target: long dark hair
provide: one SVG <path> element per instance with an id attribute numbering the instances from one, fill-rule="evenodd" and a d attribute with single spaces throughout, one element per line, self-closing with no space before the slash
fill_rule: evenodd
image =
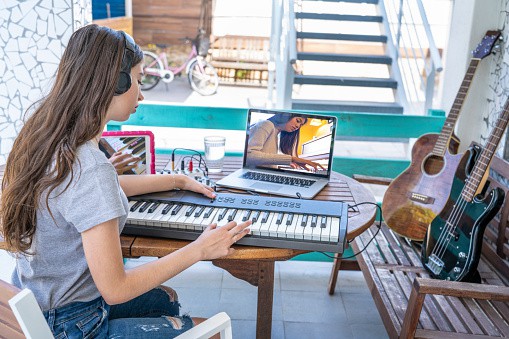
<path id="1" fill-rule="evenodd" d="M 73 169 L 77 148 L 100 134 L 105 122 L 106 112 L 113 98 L 119 77 L 124 53 L 124 34 L 109 28 L 89 24 L 73 33 L 60 62 L 54 84 L 48 95 L 40 101 L 24 125 L 14 143 L 7 160 L 3 179 L 0 212 L 0 221 L 3 227 L 2 233 L 11 251 L 27 253 L 31 246 L 37 220 L 36 214 L 41 202 L 41 198 L 45 198 L 46 206 L 49 210 L 49 195 L 60 185 L 68 180 L 64 190 L 68 188 L 74 176 Z M 144 59 L 140 47 L 136 46 L 131 61 L 131 67 L 138 64 Z"/>
<path id="2" fill-rule="evenodd" d="M 299 136 L 300 128 L 292 132 L 287 132 L 283 130 L 280 132 L 279 145 L 279 150 L 284 154 L 295 156 L 297 155 L 297 149 L 299 141 Z M 283 126 L 289 121 L 293 118 L 300 117 L 304 119 L 306 124 L 307 120 L 307 117 L 300 114 L 286 113 L 277 114 L 268 119 L 270 121 L 278 128 Z"/>

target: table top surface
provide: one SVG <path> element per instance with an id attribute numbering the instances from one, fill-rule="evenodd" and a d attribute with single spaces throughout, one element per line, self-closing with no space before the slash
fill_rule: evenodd
<path id="1" fill-rule="evenodd" d="M 361 184 L 353 179 L 333 171 L 329 184 L 313 199 L 317 200 L 342 201 L 352 205 L 364 202 L 376 203 L 374 196 Z M 122 235 L 121 239 L 123 255 L 127 257 L 152 256 L 163 256 L 186 245 L 189 241 Z M 236 245 L 234 254 L 227 259 L 266 259 L 283 260 L 308 251 L 287 249 L 269 248 Z M 362 233 L 373 223 L 376 213 L 376 206 L 367 204 L 358 206 L 355 210 L 349 208 L 349 214 L 347 239 L 351 239 Z M 213 180 L 216 181 L 240 168 L 242 164 L 242 157 L 226 157 L 224 162 L 223 171 L 219 173 L 212 173 L 208 176 Z M 162 169 L 168 163 L 169 155 L 156 155 L 156 169 Z M 0 166 L 0 176 L 3 177 L 4 166 Z M 4 247 L 3 242 L 0 242 L 0 248 Z"/>

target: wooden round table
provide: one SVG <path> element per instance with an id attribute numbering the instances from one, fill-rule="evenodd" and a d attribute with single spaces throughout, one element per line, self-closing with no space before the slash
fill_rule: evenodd
<path id="1" fill-rule="evenodd" d="M 271 334 L 275 261 L 284 261 L 309 251 L 287 249 L 254 247 L 250 246 L 236 245 L 234 254 L 221 259 L 213 260 L 213 264 L 226 270 L 235 277 L 258 287 L 257 324 L 257 338 L 270 338 Z M 363 202 L 369 202 L 376 203 L 375 198 L 365 187 L 353 179 L 334 172 L 331 176 L 330 183 L 314 198 L 318 200 L 343 201 L 353 205 Z M 123 256 L 129 258 L 144 256 L 162 257 L 187 245 L 189 241 L 136 236 L 126 236 L 121 236 Z M 363 232 L 373 223 L 376 213 L 376 207 L 372 205 L 361 205 L 353 209 L 349 209 L 347 239 L 350 240 Z M 224 163 L 223 172 L 209 175 L 211 179 L 216 181 L 238 169 L 242 166 L 242 157 L 226 157 Z M 345 262 L 340 259 L 335 259 L 329 285 L 329 293 L 335 284 L 338 271 Z M 161 155 L 157 159 L 156 168 L 161 169 L 168 163 L 169 156 Z"/>

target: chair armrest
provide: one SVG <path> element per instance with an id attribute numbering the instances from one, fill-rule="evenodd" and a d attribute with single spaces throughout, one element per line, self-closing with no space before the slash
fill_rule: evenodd
<path id="1" fill-rule="evenodd" d="M 231 319 L 225 312 L 221 312 L 208 319 L 196 326 L 182 334 L 176 337 L 175 339 L 202 339 L 209 338 L 215 334 L 220 333 L 221 339 L 232 339 Z"/>
<path id="2" fill-rule="evenodd" d="M 387 186 L 391 183 L 393 179 L 384 177 L 367 176 L 365 175 L 353 174 L 352 177 L 359 182 L 363 183 L 374 184 L 383 185 Z"/>
<path id="3" fill-rule="evenodd" d="M 473 283 L 449 281 L 430 279 L 417 278 L 414 280 L 413 287 L 418 294 L 432 294 L 468 298 L 509 302 L 509 287 L 492 285 L 486 285 Z"/>
<path id="4" fill-rule="evenodd" d="M 425 296 L 428 294 L 443 295 L 464 298 L 469 298 L 509 302 L 509 287 L 503 286 L 485 285 L 472 283 L 448 281 L 433 279 L 415 278 L 410 296 L 406 313 L 403 321 L 400 338 L 413 338 L 415 333 L 420 315 L 423 305 Z"/>

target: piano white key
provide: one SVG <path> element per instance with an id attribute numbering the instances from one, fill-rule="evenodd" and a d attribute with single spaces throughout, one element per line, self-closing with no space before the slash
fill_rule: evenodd
<path id="1" fill-rule="evenodd" d="M 294 214 L 293 219 L 290 225 L 288 225 L 285 232 L 286 238 L 293 239 L 298 238 L 296 232 L 298 228 L 296 227 L 303 228 L 300 226 L 300 221 L 299 219 L 303 216 L 296 214 Z M 302 236 L 299 237 L 302 239 Z"/>
<path id="2" fill-rule="evenodd" d="M 338 242 L 339 240 L 340 221 L 341 219 L 340 218 L 332 217 L 331 220 L 330 239 L 331 242 Z"/>
<path id="3" fill-rule="evenodd" d="M 210 224 L 216 223 L 218 226 L 219 227 L 225 224 L 226 216 L 226 214 L 228 210 L 227 208 L 219 208 L 213 219 L 211 220 Z"/>
<path id="4" fill-rule="evenodd" d="M 170 226 L 169 219 L 173 216 L 171 213 L 171 212 L 176 206 L 177 205 L 172 205 L 166 214 L 162 214 L 160 218 L 156 221 L 153 222 L 156 223 L 156 226 L 165 227 L 169 228 Z"/>
<path id="5" fill-rule="evenodd" d="M 308 216 L 306 224 L 303 228 L 304 228 L 303 233 L 303 239 L 312 240 L 313 230 L 315 227 L 311 227 L 311 220 L 312 220 L 311 216 Z"/>
<path id="6" fill-rule="evenodd" d="M 145 218 L 148 213 L 148 208 L 146 208 L 143 212 L 139 212 L 139 211 L 141 207 L 139 208 L 133 212 L 131 212 L 128 214 L 128 218 L 130 222 L 130 223 L 134 224 L 143 225 L 144 223 Z"/>
<path id="7" fill-rule="evenodd" d="M 182 209 L 178 214 L 179 216 L 174 222 L 174 227 L 178 229 L 186 229 L 185 220 L 189 217 L 185 215 L 189 212 L 188 211 L 193 207 L 189 205 L 184 205 Z"/>
<path id="8" fill-rule="evenodd" d="M 312 236 L 312 240 L 314 240 L 319 241 L 321 236 L 322 231 L 322 227 L 321 229 L 320 225 L 318 221 L 315 227 L 310 227 L 313 229 Z"/>
<path id="9" fill-rule="evenodd" d="M 260 235 L 263 236 L 269 236 L 269 229 L 272 224 L 272 222 L 275 222 L 275 218 L 277 218 L 277 216 L 278 212 L 270 212 L 266 218 L 263 216 L 264 214 L 262 211 L 262 223 L 260 229 Z"/>
<path id="10" fill-rule="evenodd" d="M 322 228 L 321 236 L 320 237 L 320 241 L 326 242 L 330 242 L 331 222 L 332 218 L 328 216 L 327 216 L 326 220 L 326 224 L 324 228 Z"/>
<path id="11" fill-rule="evenodd" d="M 159 220 L 162 215 L 161 212 L 164 208 L 167 205 L 165 204 L 160 204 L 153 212 L 148 214 L 146 222 L 147 222 L 147 225 L 154 226 L 158 225 L 157 221 Z"/>
<path id="12" fill-rule="evenodd" d="M 285 213 L 285 214 L 280 225 L 279 226 L 276 233 L 276 237 L 281 238 L 286 238 L 287 236 L 287 230 L 289 225 L 287 225 L 287 222 L 289 218 L 294 214 L 290 213 Z M 292 216 L 292 222 L 293 220 L 294 216 L 293 218 Z"/>
<path id="13" fill-rule="evenodd" d="M 175 215 L 172 214 L 168 220 L 169 221 L 167 221 L 170 228 L 180 228 L 179 225 L 179 220 L 185 213 L 186 207 L 184 204 L 176 213 Z M 175 208 L 171 211 L 173 212 L 175 209 Z"/>
<path id="14" fill-rule="evenodd" d="M 278 229 L 283 226 L 283 220 L 286 216 L 286 214 L 282 212 L 276 212 L 268 231 L 269 232 L 268 236 L 276 238 L 278 237 Z M 286 230 L 286 225 L 284 227 Z"/>
<path id="15" fill-rule="evenodd" d="M 200 228 L 203 229 L 204 229 L 214 222 L 213 221 L 216 217 L 219 212 L 220 208 L 212 208 L 212 211 L 211 211 L 209 216 L 207 217 L 206 217 L 204 212 L 204 217 L 200 222 Z M 207 212 L 209 211 L 207 208 L 205 212 Z"/>
<path id="16" fill-rule="evenodd" d="M 250 219 L 252 222 L 251 226 L 249 227 L 250 229 L 250 234 L 256 235 L 260 235 L 261 219 L 261 212 L 259 211 L 253 211 L 251 214 Z M 253 220 L 253 218 L 256 218 L 256 220 Z M 255 217 L 258 216 L 257 218 Z"/>

